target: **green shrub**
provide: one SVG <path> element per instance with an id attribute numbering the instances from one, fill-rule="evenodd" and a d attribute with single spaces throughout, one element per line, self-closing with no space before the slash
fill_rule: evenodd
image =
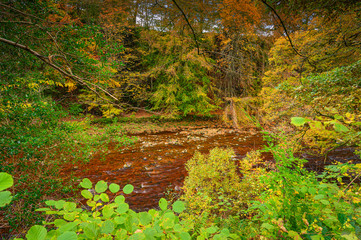
<path id="1" fill-rule="evenodd" d="M 262 174 L 261 170 L 252 168 L 259 160 L 259 155 L 249 156 L 245 159 L 239 162 L 239 169 L 242 175 L 242 179 L 237 172 L 237 163 L 233 158 L 235 154 L 232 149 L 224 149 L 216 148 L 211 150 L 209 155 L 203 155 L 198 152 L 195 153 L 194 157 L 186 163 L 186 167 L 188 174 L 184 183 L 184 194 L 182 197 L 187 204 L 187 211 L 181 215 L 187 219 L 196 229 L 211 226 L 217 221 L 221 227 L 231 224 L 244 217 L 250 201 L 258 196 L 263 187 L 258 180 L 258 174 Z"/>
<path id="2" fill-rule="evenodd" d="M 162 198 L 159 202 L 160 211 L 152 209 L 147 212 L 141 212 L 137 213 L 129 209 L 129 205 L 125 201 L 125 197 L 122 195 L 115 196 L 112 200 L 106 192 L 108 190 L 114 194 L 119 192 L 120 186 L 116 184 L 108 185 L 105 181 L 100 181 L 95 185 L 88 179 L 84 179 L 80 184 L 83 189 L 81 193 L 86 200 L 87 208 L 83 208 L 77 207 L 76 203 L 71 202 L 67 202 L 63 200 L 57 201 L 52 200 L 46 201 L 47 208 L 37 209 L 41 211 L 56 218 L 56 219 L 50 222 L 45 222 L 45 225 L 52 226 L 52 230 L 48 231 L 44 226 L 36 225 L 31 228 L 26 235 L 26 239 L 31 240 L 60 239 L 65 239 L 69 240 L 76 239 L 177 239 L 191 239 L 188 228 L 181 223 L 177 214 L 184 210 L 184 203 L 180 201 L 175 201 L 170 209 L 166 200 Z M 134 189 L 132 185 L 128 184 L 123 187 L 123 194 L 130 194 Z"/>
<path id="3" fill-rule="evenodd" d="M 327 167 L 328 173 L 318 175 L 313 172 L 309 172 L 303 168 L 303 164 L 305 160 L 295 158 L 291 150 L 270 144 L 266 149 L 272 152 L 276 163 L 276 167 L 275 171 L 271 171 L 262 178 L 263 183 L 267 186 L 267 190 L 262 193 L 260 201 L 256 201 L 251 208 L 259 213 L 243 226 L 248 237 L 272 239 L 281 239 L 285 238 L 296 239 L 359 239 L 361 236 L 361 197 L 359 193 L 361 187 L 357 184 L 344 185 L 342 182 L 342 173 L 347 173 L 351 166 L 343 165 L 334 165 Z"/>

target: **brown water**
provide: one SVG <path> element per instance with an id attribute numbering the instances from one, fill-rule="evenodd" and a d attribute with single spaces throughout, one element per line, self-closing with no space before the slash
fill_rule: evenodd
<path id="1" fill-rule="evenodd" d="M 159 199 L 165 196 L 166 191 L 175 193 L 179 193 L 183 184 L 184 179 L 187 173 L 185 169 L 185 162 L 193 156 L 196 150 L 202 153 L 209 153 L 210 150 L 216 147 L 220 147 L 224 148 L 231 147 L 235 152 L 234 159 L 243 159 L 248 151 L 261 149 L 264 143 L 260 133 L 240 133 L 231 129 L 213 128 L 204 128 L 174 132 L 165 132 L 153 134 L 138 134 L 139 141 L 134 145 L 118 150 L 111 147 L 108 155 L 104 158 L 96 157 L 88 163 L 77 166 L 72 166 L 64 170 L 63 174 L 68 175 L 72 174 L 80 179 L 84 178 L 88 178 L 94 183 L 100 180 L 104 180 L 110 183 L 116 183 L 123 186 L 129 183 L 133 185 L 135 189 L 133 193 L 125 197 L 133 210 L 146 210 L 157 207 Z M 331 152 L 326 162 L 328 164 L 335 162 L 357 161 L 357 156 L 353 154 L 353 148 L 343 148 Z M 299 154 L 310 161 L 305 166 L 307 169 L 319 172 L 323 170 L 324 164 L 322 157 Z M 263 154 L 264 161 L 273 161 L 271 154 Z"/>
<path id="2" fill-rule="evenodd" d="M 186 173 L 185 166 L 185 162 L 193 156 L 196 150 L 202 153 L 209 153 L 210 150 L 216 147 L 230 147 L 234 149 L 237 159 L 242 159 L 249 151 L 262 148 L 263 141 L 261 135 L 257 133 L 252 135 L 239 133 L 231 129 L 200 129 L 196 130 L 189 130 L 178 132 L 166 132 L 154 134 L 138 134 L 139 141 L 134 145 L 125 148 L 120 151 L 113 148 L 104 160 L 98 157 L 85 164 L 68 168 L 63 174 L 73 174 L 77 177 L 81 178 L 88 178 L 94 183 L 100 180 L 104 180 L 110 183 L 116 183 L 122 186 L 126 184 L 131 183 L 135 188 L 134 192 L 126 197 L 127 201 L 132 209 L 137 210 L 146 210 L 152 208 L 157 207 L 159 199 L 164 196 L 166 191 L 176 192 L 180 192 Z M 269 155 L 265 155 L 267 161 L 273 158 Z"/>

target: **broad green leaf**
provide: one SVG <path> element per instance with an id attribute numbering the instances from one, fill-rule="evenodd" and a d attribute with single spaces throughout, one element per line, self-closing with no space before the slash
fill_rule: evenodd
<path id="1" fill-rule="evenodd" d="M 107 194 L 103 193 L 100 194 L 100 199 L 104 202 L 109 202 L 109 198 Z"/>
<path id="2" fill-rule="evenodd" d="M 340 123 L 336 122 L 335 124 L 334 122 L 334 127 L 335 131 L 340 132 L 348 132 L 349 130 L 348 128 Z"/>
<path id="3" fill-rule="evenodd" d="M 59 228 L 60 227 L 65 225 L 66 224 L 68 223 L 64 220 L 62 219 L 55 219 L 54 221 L 54 225 Z"/>
<path id="4" fill-rule="evenodd" d="M 229 236 L 230 234 L 230 232 L 228 228 L 225 228 L 221 230 L 221 234 L 226 235 L 224 236 Z"/>
<path id="5" fill-rule="evenodd" d="M 127 239 L 127 231 L 125 229 L 121 229 L 117 231 L 115 235 L 115 239 L 118 240 L 122 240 Z"/>
<path id="6" fill-rule="evenodd" d="M 112 218 L 110 217 L 114 214 L 114 210 L 110 207 L 108 206 L 110 205 L 108 205 L 104 207 L 102 211 L 103 216 L 107 219 Z"/>
<path id="7" fill-rule="evenodd" d="M 120 186 L 117 184 L 111 183 L 113 184 L 110 184 L 109 188 L 112 193 L 116 193 L 120 190 Z"/>
<path id="8" fill-rule="evenodd" d="M 206 231 L 211 234 L 213 234 L 217 232 L 217 227 L 213 226 L 212 226 L 208 228 L 207 227 Z"/>
<path id="9" fill-rule="evenodd" d="M 179 213 L 183 212 L 185 208 L 185 206 L 184 202 L 183 202 L 179 200 L 177 200 L 177 201 L 173 203 L 172 207 L 174 212 Z"/>
<path id="10" fill-rule="evenodd" d="M 87 178 L 85 178 L 85 180 L 84 178 L 80 184 L 80 186 L 86 189 L 88 189 L 92 188 L 92 182 Z"/>
<path id="11" fill-rule="evenodd" d="M 318 194 L 320 195 L 317 195 L 313 198 L 316 200 L 324 199 L 326 196 L 322 194 Z"/>
<path id="12" fill-rule="evenodd" d="M 125 202 L 125 197 L 122 195 L 120 195 L 116 197 L 114 201 L 116 201 L 114 202 L 118 204 L 118 205 Z"/>
<path id="13" fill-rule="evenodd" d="M 14 182 L 12 176 L 9 174 L 4 172 L 0 172 L 0 191 L 2 191 L 12 186 Z"/>
<path id="14" fill-rule="evenodd" d="M 65 209 L 63 210 L 72 211 L 76 209 L 76 203 L 70 202 L 66 202 L 63 207 Z"/>
<path id="15" fill-rule="evenodd" d="M 0 207 L 3 207 L 11 202 L 12 199 L 11 192 L 7 191 L 4 191 L 0 192 Z"/>
<path id="16" fill-rule="evenodd" d="M 70 221 L 74 221 L 77 215 L 77 213 L 75 212 L 71 212 L 69 213 L 65 213 L 64 215 L 64 219 Z"/>
<path id="17" fill-rule="evenodd" d="M 168 203 L 166 199 L 162 198 L 159 200 L 159 207 L 162 208 L 160 209 L 164 211 L 167 210 Z"/>
<path id="18" fill-rule="evenodd" d="M 175 221 L 174 223 L 174 219 L 166 218 L 164 219 L 163 220 L 161 225 L 166 229 L 169 229 L 174 227 Z"/>
<path id="19" fill-rule="evenodd" d="M 140 212 L 139 214 L 139 218 L 140 222 L 143 226 L 147 225 L 151 222 L 152 218 L 150 214 L 146 212 Z"/>
<path id="20" fill-rule="evenodd" d="M 54 208 L 61 209 L 62 209 L 64 205 L 66 202 L 63 200 L 58 200 L 60 201 L 56 201 L 54 206 L 56 207 Z"/>
<path id="21" fill-rule="evenodd" d="M 146 239 L 146 235 L 142 232 L 139 232 L 135 233 L 128 238 L 128 240 L 141 240 Z"/>
<path id="22" fill-rule="evenodd" d="M 108 186 L 106 182 L 102 180 L 98 182 L 95 186 L 95 190 L 97 193 L 101 193 L 105 192 L 108 188 Z"/>
<path id="23" fill-rule="evenodd" d="M 128 211 L 129 209 L 129 205 L 126 203 L 121 203 L 116 210 L 119 214 L 122 214 Z"/>
<path id="24" fill-rule="evenodd" d="M 114 230 L 114 223 L 112 221 L 108 220 L 107 220 L 104 222 L 103 223 L 100 230 L 102 232 L 100 233 L 108 234 L 112 233 Z"/>
<path id="25" fill-rule="evenodd" d="M 291 123 L 296 126 L 301 126 L 307 123 L 308 122 L 310 122 L 310 120 L 302 117 L 292 117 L 291 119 Z"/>
<path id="26" fill-rule="evenodd" d="M 320 200 L 321 203 L 325 205 L 330 205 L 330 202 L 327 200 Z"/>
<path id="27" fill-rule="evenodd" d="M 81 194 L 85 199 L 92 199 L 93 198 L 93 194 L 88 190 L 83 190 L 82 189 Z"/>
<path id="28" fill-rule="evenodd" d="M 157 231 L 153 228 L 148 228 L 144 230 L 144 233 L 147 239 L 155 239 L 156 234 L 157 236 Z"/>
<path id="29" fill-rule="evenodd" d="M 100 200 L 100 195 L 96 194 L 96 196 L 95 194 L 93 200 L 96 201 Z"/>
<path id="30" fill-rule="evenodd" d="M 187 232 L 184 232 L 180 233 L 180 239 L 183 240 L 190 240 L 191 238 L 190 234 Z"/>
<path id="31" fill-rule="evenodd" d="M 90 199 L 88 200 L 86 201 L 88 202 L 86 202 L 88 206 L 93 207 L 96 205 L 96 202 Z"/>
<path id="32" fill-rule="evenodd" d="M 99 226 L 95 223 L 87 223 L 84 228 L 84 232 L 87 237 L 91 239 L 97 239 L 97 238 L 99 234 Z"/>
<path id="33" fill-rule="evenodd" d="M 274 226 L 268 223 L 264 223 L 260 226 L 263 228 L 267 228 L 265 229 L 271 230 L 275 228 Z"/>
<path id="34" fill-rule="evenodd" d="M 45 202 L 46 205 L 51 206 L 55 206 L 56 202 L 55 200 L 49 200 Z"/>
<path id="35" fill-rule="evenodd" d="M 134 188 L 131 184 L 126 184 L 128 185 L 124 186 L 123 191 L 125 194 L 129 194 L 133 192 Z"/>
<path id="36" fill-rule="evenodd" d="M 76 233 L 71 231 L 67 231 L 63 233 L 56 239 L 59 240 L 77 240 L 78 238 Z"/>
<path id="37" fill-rule="evenodd" d="M 63 224 L 60 228 L 59 226 L 58 230 L 60 233 L 65 232 L 67 232 L 73 230 L 78 224 L 75 222 L 69 222 L 65 224 Z"/>
<path id="38" fill-rule="evenodd" d="M 117 224 L 121 224 L 125 223 L 126 219 L 126 217 L 125 216 L 121 216 L 119 217 L 115 217 L 114 220 Z"/>
<path id="39" fill-rule="evenodd" d="M 46 238 L 47 234 L 47 229 L 46 231 L 45 227 L 38 225 L 34 225 L 36 226 L 32 226 L 26 235 L 26 239 L 29 240 L 44 240 Z"/>

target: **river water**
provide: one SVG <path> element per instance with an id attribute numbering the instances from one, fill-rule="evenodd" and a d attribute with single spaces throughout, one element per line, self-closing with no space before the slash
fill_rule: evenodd
<path id="1" fill-rule="evenodd" d="M 88 163 L 70 167 L 64 170 L 63 174 L 67 175 L 71 174 L 81 179 L 88 178 L 94 183 L 100 180 L 106 181 L 109 183 L 116 183 L 123 186 L 129 183 L 133 185 L 135 189 L 133 193 L 126 196 L 126 200 L 133 210 L 142 211 L 157 207 L 159 199 L 165 196 L 165 192 L 176 194 L 180 192 L 184 179 L 187 174 L 185 167 L 186 161 L 192 157 L 196 151 L 203 153 L 209 153 L 210 150 L 216 147 L 226 148 L 231 147 L 235 152 L 235 159 L 243 159 L 248 151 L 261 149 L 264 143 L 261 134 L 256 132 L 252 133 L 241 133 L 231 129 L 213 128 L 203 128 L 173 132 L 164 132 L 152 134 L 141 134 L 135 135 L 140 139 L 136 144 L 117 150 L 111 147 L 108 155 L 104 158 L 96 157 Z M 352 153 L 352 149 L 345 149 L 342 151 L 329 154 L 329 161 L 347 161 L 358 158 Z M 311 156 L 301 155 L 310 160 L 306 166 L 308 169 L 318 171 L 323 168 L 323 161 Z M 271 154 L 263 154 L 264 161 L 272 162 L 273 159 Z"/>

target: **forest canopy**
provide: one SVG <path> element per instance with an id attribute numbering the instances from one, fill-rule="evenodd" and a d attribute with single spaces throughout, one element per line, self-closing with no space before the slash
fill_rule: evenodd
<path id="1" fill-rule="evenodd" d="M 57 176 L 58 170 L 68 164 L 90 161 L 100 155 L 105 159 L 111 148 L 118 150 L 137 141 L 136 137 L 127 136 L 121 123 L 134 120 L 136 111 L 150 113 L 150 121 L 174 123 L 183 119 L 218 119 L 224 128 L 229 127 L 241 131 L 263 131 L 266 141 L 266 150 L 274 156 L 274 164 L 263 166 L 261 152 L 249 152 L 237 167 L 233 160 L 234 150 L 217 148 L 206 154 L 197 153 L 185 165 L 190 176 L 185 180 L 184 193 L 171 209 L 163 199 L 159 204 L 160 210 L 136 215 L 120 197 L 114 205 L 106 205 L 109 195 L 101 195 L 109 186 L 103 181 L 94 186 L 86 180 L 81 181 L 82 193 L 93 212 L 82 209 L 88 217 L 100 217 L 87 227 L 107 232 L 115 224 L 122 226 L 117 233 L 119 238 L 134 234 L 142 235 L 149 226 L 157 230 L 160 236 L 187 239 L 257 238 L 274 239 L 355 239 L 360 236 L 360 187 L 356 184 L 360 175 L 360 166 L 347 163 L 326 166 L 327 155 L 334 150 L 346 147 L 360 157 L 361 137 L 361 2 L 356 0 L 84 0 L 1 0 L 0 8 L 0 171 L 12 174 L 0 174 L 0 180 L 7 183 L 0 189 L 0 207 L 0 215 L 9 220 L 0 220 L 10 237 L 14 231 L 23 235 L 32 225 L 41 223 L 43 216 L 35 211 L 48 195 L 58 199 L 73 192 L 76 180 L 70 176 L 66 181 Z M 46 202 L 52 211 L 66 213 L 67 220 L 72 225 L 77 211 L 73 203 Z M 322 173 L 307 171 L 303 166 L 306 160 L 296 158 L 293 154 L 322 156 Z M 42 226 L 35 226 L 31 232 L 47 232 Z M 108 222 L 105 216 L 118 217 L 119 222 Z M 119 186 L 109 184 L 112 193 L 119 192 Z M 51 234 L 72 234 L 62 232 L 62 227 Z M 99 208 L 94 204 L 100 199 L 104 204 Z M 134 191 L 128 184 L 123 193 Z M 12 206 L 9 188 L 13 186 Z M 56 227 L 62 226 L 63 221 L 58 221 Z M 103 206 L 107 211 L 99 215 Z M 134 224 L 127 226 L 131 218 Z"/>

